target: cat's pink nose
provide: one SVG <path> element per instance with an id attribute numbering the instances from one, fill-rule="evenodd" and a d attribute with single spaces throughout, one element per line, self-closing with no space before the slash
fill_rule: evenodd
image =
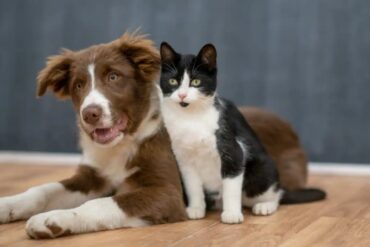
<path id="1" fill-rule="evenodd" d="M 187 94 L 181 93 L 178 94 L 178 95 L 181 100 L 184 100 L 186 98 Z"/>

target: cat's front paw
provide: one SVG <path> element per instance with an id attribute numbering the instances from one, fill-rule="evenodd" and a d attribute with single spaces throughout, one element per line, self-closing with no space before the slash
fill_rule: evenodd
<path id="1" fill-rule="evenodd" d="M 252 208 L 252 210 L 253 214 L 258 215 L 268 215 L 272 214 L 276 211 L 278 207 L 278 203 L 276 202 L 263 202 L 259 203 L 256 203 Z"/>
<path id="2" fill-rule="evenodd" d="M 39 214 L 32 217 L 27 221 L 26 227 L 26 231 L 29 237 L 35 239 L 39 239 L 54 238 L 71 234 L 72 232 L 72 227 L 74 220 L 75 215 L 71 212 L 67 210 L 55 210 L 44 213 Z"/>
<path id="3" fill-rule="evenodd" d="M 230 224 L 238 224 L 243 222 L 244 221 L 244 217 L 242 213 L 243 212 L 237 211 L 238 212 L 228 211 L 223 211 L 221 215 L 221 220 L 223 223 Z"/>
<path id="4" fill-rule="evenodd" d="M 205 217 L 205 213 L 206 211 L 204 207 L 187 207 L 186 209 L 187 215 L 189 219 L 200 219 Z"/>

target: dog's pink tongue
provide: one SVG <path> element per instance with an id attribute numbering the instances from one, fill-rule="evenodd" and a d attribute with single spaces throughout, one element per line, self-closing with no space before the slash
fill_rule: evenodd
<path id="1" fill-rule="evenodd" d="M 119 131 L 117 129 L 113 128 L 103 128 L 101 129 L 96 129 L 94 132 L 94 138 L 98 143 L 102 143 L 102 144 L 110 142 L 112 140 L 119 135 Z"/>
<path id="2" fill-rule="evenodd" d="M 94 140 L 99 143 L 103 144 L 108 143 L 116 138 L 120 133 L 126 129 L 127 125 L 128 119 L 126 115 L 123 115 L 112 128 L 97 128 L 93 133 Z"/>

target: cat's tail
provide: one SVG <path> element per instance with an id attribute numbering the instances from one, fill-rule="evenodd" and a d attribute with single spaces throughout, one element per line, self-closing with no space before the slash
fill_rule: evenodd
<path id="1" fill-rule="evenodd" d="M 302 188 L 304 189 L 292 190 L 285 190 L 280 202 L 282 204 L 295 204 L 311 202 L 322 200 L 326 198 L 326 192 L 320 189 L 314 188 Z"/>

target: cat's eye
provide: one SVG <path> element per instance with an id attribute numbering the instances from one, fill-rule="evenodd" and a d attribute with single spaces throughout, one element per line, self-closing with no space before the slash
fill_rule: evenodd
<path id="1" fill-rule="evenodd" d="M 201 80 L 199 79 L 194 79 L 191 81 L 191 85 L 196 87 L 200 85 L 201 84 Z"/>
<path id="2" fill-rule="evenodd" d="M 170 78 L 168 82 L 171 86 L 175 86 L 179 84 L 178 83 L 176 79 L 171 78 L 171 80 Z"/>
<path id="3" fill-rule="evenodd" d="M 110 72 L 108 75 L 108 80 L 109 82 L 113 82 L 117 80 L 118 80 L 119 76 L 116 72 Z"/>

